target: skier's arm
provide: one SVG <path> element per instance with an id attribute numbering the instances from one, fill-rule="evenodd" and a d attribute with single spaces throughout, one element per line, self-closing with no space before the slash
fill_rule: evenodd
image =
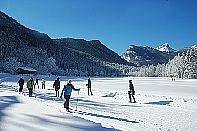
<path id="1" fill-rule="evenodd" d="M 80 89 L 73 88 L 75 87 L 73 86 L 70 87 L 75 91 L 79 91 Z"/>
<path id="2" fill-rule="evenodd" d="M 53 88 L 55 87 L 55 83 L 54 81 Z"/>

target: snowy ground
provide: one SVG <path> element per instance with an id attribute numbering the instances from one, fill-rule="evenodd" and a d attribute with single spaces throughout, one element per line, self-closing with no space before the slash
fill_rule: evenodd
<path id="1" fill-rule="evenodd" d="M 71 114 L 64 111 L 63 105 L 64 99 L 56 98 L 54 92 L 52 85 L 56 77 L 39 76 L 39 78 L 45 77 L 47 81 L 45 90 L 36 88 L 34 94 L 35 98 L 29 98 L 26 87 L 23 95 L 16 92 L 18 88 L 16 81 L 17 82 L 20 76 L 9 76 L 1 74 L 0 77 L 1 81 L 0 90 L 0 112 L 1 130 L 6 130 L 10 128 L 14 129 L 18 126 L 28 129 L 33 128 L 33 129 L 42 130 L 65 130 L 107 130 L 109 127 L 109 130 L 117 129 L 122 130 L 197 130 L 197 80 L 187 80 L 177 79 L 176 81 L 172 81 L 168 78 L 143 78 L 137 77 L 133 78 L 92 78 L 93 96 L 87 96 L 87 89 L 85 85 L 87 82 L 87 78 L 76 78 L 60 77 L 61 83 L 61 89 L 68 79 L 73 79 L 73 85 L 77 88 L 81 88 L 80 93 L 76 92 L 73 92 L 70 107 L 79 111 Z M 133 81 L 136 92 L 135 98 L 136 96 L 137 103 L 128 103 L 128 80 L 130 79 L 134 80 Z M 26 81 L 30 76 L 25 76 Z M 108 128 L 102 128 L 99 124 L 99 122 L 102 126 Z M 43 129 L 41 125 L 46 125 Z M 12 109 L 18 109 L 16 111 Z"/>

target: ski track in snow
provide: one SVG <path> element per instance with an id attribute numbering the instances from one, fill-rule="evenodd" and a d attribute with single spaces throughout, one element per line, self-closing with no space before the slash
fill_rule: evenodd
<path id="1" fill-rule="evenodd" d="M 76 88 L 81 88 L 79 96 L 77 92 L 73 92 L 70 103 L 71 109 L 76 109 L 81 112 L 76 112 L 70 113 L 74 116 L 86 119 L 92 121 L 96 123 L 101 123 L 104 127 L 108 127 L 117 129 L 122 130 L 197 130 L 197 100 L 194 94 L 197 92 L 196 86 L 197 80 L 178 80 L 173 82 L 168 78 L 93 78 L 92 81 L 93 92 L 94 96 L 87 96 L 87 89 L 84 85 L 87 83 L 86 78 L 76 78 L 73 83 Z M 64 99 L 56 98 L 52 86 L 55 79 L 46 81 L 46 90 L 36 88 L 33 95 L 35 96 L 34 100 L 46 104 L 50 108 L 56 109 L 62 113 L 67 113 L 63 107 Z M 1 89 L 6 89 L 17 92 L 18 88 L 16 81 L 18 80 L 19 76 L 13 76 L 2 80 L 1 78 Z M 128 96 L 127 92 L 128 88 L 128 79 L 133 79 L 136 92 L 135 97 L 138 103 L 128 103 Z M 65 83 L 66 85 L 66 77 L 60 78 L 61 82 L 61 89 Z M 28 93 L 26 88 L 24 88 L 24 95 L 28 97 Z M 11 77 L 17 77 L 14 79 Z M 12 79 L 11 82 L 8 80 Z M 189 86 L 191 89 L 188 89 Z M 191 90 L 191 92 L 187 91 Z"/>

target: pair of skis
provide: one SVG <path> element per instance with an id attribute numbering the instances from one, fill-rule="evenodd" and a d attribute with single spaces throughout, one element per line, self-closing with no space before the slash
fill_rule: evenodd
<path id="1" fill-rule="evenodd" d="M 72 109 L 67 110 L 67 112 L 72 113 L 81 113 L 83 112 L 75 109 L 70 108 Z"/>

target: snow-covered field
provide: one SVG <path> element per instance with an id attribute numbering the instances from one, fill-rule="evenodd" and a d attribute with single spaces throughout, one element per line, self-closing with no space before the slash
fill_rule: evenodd
<path id="1" fill-rule="evenodd" d="M 54 76 L 49 77 L 47 76 L 39 76 L 39 79 L 43 77 L 47 80 L 46 85 L 46 89 L 37 89 L 36 87 L 33 97 L 28 98 L 28 93 L 26 87 L 24 90 L 24 94 L 20 94 L 17 92 L 18 88 L 17 82 L 20 76 L 1 74 L 0 79 L 1 84 L 0 87 L 0 129 L 2 131 L 15 129 L 20 130 L 100 130 L 112 130 L 116 129 L 121 130 L 186 130 L 197 130 L 197 80 L 192 80 L 178 79 L 172 82 L 170 78 L 150 78 L 138 77 L 130 78 L 126 77 L 122 78 L 92 78 L 92 86 L 93 96 L 88 96 L 86 86 L 87 78 L 78 78 L 60 77 L 61 83 L 61 90 L 66 83 L 68 79 L 72 79 L 74 87 L 82 89 L 78 92 L 73 92 L 71 102 L 70 104 L 71 108 L 79 110 L 74 113 L 67 113 L 63 107 L 64 99 L 56 98 L 54 90 L 52 86 L 54 81 L 58 77 Z M 129 103 L 128 94 L 128 80 L 133 80 L 134 88 L 135 86 L 136 95 L 135 95 L 137 103 Z M 25 76 L 26 82 L 30 76 Z"/>

